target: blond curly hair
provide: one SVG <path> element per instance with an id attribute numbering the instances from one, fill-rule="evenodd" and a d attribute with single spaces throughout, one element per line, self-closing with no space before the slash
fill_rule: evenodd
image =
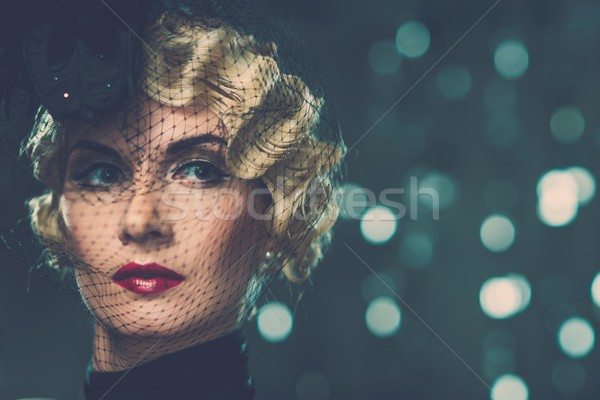
<path id="1" fill-rule="evenodd" d="M 314 96 L 299 76 L 283 73 L 279 67 L 277 48 L 274 43 L 261 43 L 251 35 L 244 34 L 218 21 L 189 21 L 164 13 L 146 32 L 147 47 L 144 52 L 141 88 L 144 94 L 162 104 L 177 106 L 196 105 L 206 107 L 219 116 L 230 133 L 226 155 L 228 171 L 242 179 L 261 179 L 268 188 L 272 198 L 269 232 L 290 251 L 282 261 L 282 271 L 289 280 L 296 283 L 303 282 L 322 258 L 332 236 L 331 229 L 338 217 L 339 208 L 333 191 L 346 148 L 341 139 L 334 143 L 327 142 L 315 136 L 324 100 Z M 31 162 L 34 176 L 49 188 L 46 193 L 28 200 L 32 228 L 47 245 L 57 268 L 56 253 L 67 240 L 66 230 L 58 205 L 64 177 L 65 128 L 42 107 L 38 113 L 32 133 L 21 149 Z"/>

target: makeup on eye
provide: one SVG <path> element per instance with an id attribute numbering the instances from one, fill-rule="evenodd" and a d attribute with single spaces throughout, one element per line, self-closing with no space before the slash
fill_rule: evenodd
<path id="1" fill-rule="evenodd" d="M 105 188 L 121 184 L 126 181 L 130 173 L 114 163 L 106 161 L 86 161 L 80 166 L 81 160 L 70 163 L 69 179 L 84 188 Z M 204 158 L 195 157 L 182 160 L 167 171 L 166 179 L 181 180 L 206 184 L 216 184 L 227 179 L 230 175 L 225 173 L 222 168 L 218 166 L 216 162 L 212 162 Z"/>
<path id="2" fill-rule="evenodd" d="M 163 175 L 166 180 L 177 180 L 193 183 L 198 182 L 205 185 L 218 183 L 227 179 L 230 175 L 226 173 L 225 160 L 225 141 L 210 134 L 183 139 L 171 144 L 164 152 L 157 152 L 147 165 L 148 159 L 142 159 L 122 157 L 118 148 L 93 141 L 79 141 L 70 149 L 69 178 L 80 186 L 90 188 L 108 188 L 126 182 L 139 173 L 141 165 L 145 165 L 159 175 Z"/>
<path id="3" fill-rule="evenodd" d="M 80 141 L 73 146 L 68 153 L 67 174 L 67 180 L 74 182 L 79 186 L 85 188 L 106 188 L 126 180 L 126 178 L 130 173 L 129 168 L 125 165 L 119 152 L 111 147 L 96 142 L 88 141 Z"/>
<path id="4" fill-rule="evenodd" d="M 207 183 L 215 183 L 220 181 L 229 176 L 223 172 L 220 168 L 209 161 L 198 158 L 194 158 L 185 160 L 177 165 L 172 171 L 172 178 L 176 180 L 184 179 L 193 180 L 197 179 Z"/>
<path id="5" fill-rule="evenodd" d="M 71 172 L 70 179 L 79 185 L 85 187 L 104 187 L 120 183 L 124 177 L 123 171 L 116 165 L 106 162 L 96 162 L 88 165 L 77 171 Z"/>

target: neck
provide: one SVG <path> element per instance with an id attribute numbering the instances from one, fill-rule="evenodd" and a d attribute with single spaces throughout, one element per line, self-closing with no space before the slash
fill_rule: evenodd
<path id="1" fill-rule="evenodd" d="M 182 350 L 212 340 L 227 333 L 207 335 L 191 335 L 187 334 L 185 338 L 177 336 L 158 335 L 145 337 L 146 336 L 116 334 L 108 330 L 101 324 L 95 322 L 94 335 L 94 349 L 92 365 L 95 371 L 104 372 L 113 372 L 127 370 L 156 359 L 162 356 Z M 195 337 L 194 341 L 189 337 Z"/>
<path id="2" fill-rule="evenodd" d="M 167 337 L 161 338 L 113 337 L 101 326 L 96 326 L 95 349 L 92 363 L 88 365 L 84 387 L 85 398 L 89 400 L 103 399 L 108 400 L 125 399 L 138 400 L 177 398 L 208 398 L 217 400 L 252 400 L 254 393 L 253 383 L 247 368 L 247 353 L 245 341 L 239 329 L 212 339 L 203 336 L 204 340 L 196 344 L 180 339 Z"/>

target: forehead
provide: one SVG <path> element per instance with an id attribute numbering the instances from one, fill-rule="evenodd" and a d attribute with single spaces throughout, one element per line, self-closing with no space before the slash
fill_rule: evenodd
<path id="1" fill-rule="evenodd" d="M 97 128 L 83 123 L 71 122 L 66 122 L 67 136 L 67 148 L 72 147 L 77 141 L 82 139 L 91 140 L 108 145 L 120 147 L 129 147 L 133 143 L 139 149 L 150 147 L 154 149 L 164 149 L 172 142 L 196 136 L 210 134 L 223 138 L 226 142 L 228 138 L 227 129 L 218 115 L 208 109 L 197 106 L 173 107 L 159 103 L 153 100 L 147 100 L 129 108 L 126 112 L 119 116 L 102 122 Z"/>

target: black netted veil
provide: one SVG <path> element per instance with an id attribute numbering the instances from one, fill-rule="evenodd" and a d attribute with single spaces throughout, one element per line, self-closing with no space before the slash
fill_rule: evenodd
<path id="1" fill-rule="evenodd" d="M 2 234 L 7 259 L 25 254 L 28 262 L 52 276 L 64 275 L 95 320 L 94 368 L 99 371 L 118 371 L 223 336 L 242 327 L 260 297 L 273 279 L 283 276 L 293 282 L 303 282 L 325 253 L 338 212 L 334 194 L 345 149 L 322 83 L 303 63 L 292 35 L 256 1 L 20 1 L 2 11 L 3 23 L 0 27 L 0 88 L 10 120 L 22 115 L 10 104 L 15 95 L 26 93 L 32 133 L 23 133 L 22 153 L 46 191 L 28 200 L 30 229 L 12 226 Z"/>

